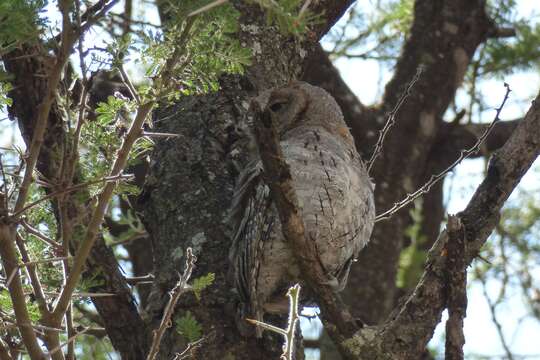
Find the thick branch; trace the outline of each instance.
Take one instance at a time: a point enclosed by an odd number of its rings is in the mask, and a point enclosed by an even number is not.
[[[425,179],[426,164],[432,151],[439,145],[438,135],[444,114],[455,95],[477,46],[485,40],[487,32],[492,25],[485,12],[485,2],[480,0],[466,1],[419,0],[415,2],[413,25],[396,66],[393,78],[386,86],[382,104],[375,109],[378,113],[375,117],[379,127],[384,123],[385,113],[394,108],[408,82],[413,78],[417,68],[423,65],[424,71],[412,94],[402,106],[396,118],[396,124],[387,135],[381,158],[376,162],[371,175],[377,185],[375,192],[376,208],[381,211],[403,198],[406,193],[414,191]],[[378,323],[386,318],[395,304],[397,263],[405,240],[405,231],[409,218],[405,211],[400,211],[385,224],[375,225],[370,243],[359,255],[358,261],[351,269],[351,273],[344,297],[351,303],[356,303],[355,312],[369,323]],[[361,139],[355,139],[356,144],[370,142],[367,131]]]
[[[500,210],[514,189],[540,153],[540,93],[524,119],[518,126],[504,146],[496,152],[490,162],[486,178],[480,185],[465,210],[457,215],[461,220],[466,231],[467,249],[464,267],[468,266],[477,255],[498,221]],[[445,289],[447,285],[445,273],[446,263],[444,253],[448,238],[447,232],[443,232],[430,251],[425,271],[413,294],[409,297],[403,306],[399,308],[386,324],[380,328],[376,340],[369,343],[369,349],[375,341],[387,352],[398,358],[416,358],[424,349],[441,317],[442,312],[446,305]],[[363,344],[367,344],[361,330],[355,338]]]
[[[467,275],[465,259],[466,245],[466,239],[464,235],[464,228],[458,216],[449,215],[447,228],[448,232],[447,256],[447,266],[446,270],[447,280],[447,305],[449,314],[449,318],[446,323],[446,339],[445,360],[463,360],[463,346],[465,342],[463,331],[463,321],[466,313],[467,303],[466,285],[467,283]]]
[[[7,287],[9,291],[19,330],[29,355],[31,359],[45,359],[45,356],[38,343],[26,305],[26,300],[23,289],[20,276],[17,255],[15,247],[15,237],[16,235],[14,227],[4,223],[0,223],[0,254],[2,261],[3,268],[8,279]]]

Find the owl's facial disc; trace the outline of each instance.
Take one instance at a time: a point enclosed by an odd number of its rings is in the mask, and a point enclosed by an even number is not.
[[[267,110],[271,113],[279,133],[282,135],[288,130],[294,127],[299,120],[303,111],[305,110],[307,104],[304,92],[293,89],[279,89],[274,91],[271,95],[267,105]]]

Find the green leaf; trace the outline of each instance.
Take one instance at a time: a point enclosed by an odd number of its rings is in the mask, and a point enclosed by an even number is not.
[[[0,5],[0,55],[8,52],[12,50],[22,43],[37,40],[46,21],[38,16],[46,5],[46,1],[42,0],[1,0]]]
[[[10,83],[6,82],[0,82],[0,109],[5,106],[11,106],[12,104],[12,99],[8,97],[7,93],[12,89],[12,85]]]
[[[195,279],[192,286],[194,293],[197,299],[200,300],[201,298],[201,294],[202,290],[211,285],[212,285],[215,279],[215,274],[213,273],[208,273],[208,274]]]
[[[193,316],[189,310],[183,316],[176,319],[176,331],[185,337],[189,342],[193,342],[199,340],[202,336],[202,327]]]

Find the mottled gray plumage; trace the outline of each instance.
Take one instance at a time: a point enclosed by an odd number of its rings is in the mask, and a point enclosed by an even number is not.
[[[321,263],[327,273],[329,282],[338,291],[342,290],[346,283],[351,263],[369,240],[374,222],[375,213],[373,195],[373,186],[357,151],[352,137],[343,119],[342,113],[334,99],[323,89],[301,82],[295,82],[286,87],[264,93],[255,100],[270,111],[279,133],[283,155],[290,168],[294,186],[304,222],[306,236],[316,242]],[[244,305],[244,315],[262,321],[264,313],[283,312],[284,289],[302,279],[290,246],[284,238],[278,215],[263,178],[261,161],[256,158],[248,164],[239,177],[232,207],[232,217],[236,231],[230,257],[233,265],[235,284]]]

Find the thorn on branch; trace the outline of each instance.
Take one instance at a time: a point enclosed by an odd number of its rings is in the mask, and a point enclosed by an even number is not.
[[[405,198],[398,202],[391,208],[376,216],[375,222],[388,219],[398,211],[411,203],[419,197],[429,191],[433,185],[442,179],[452,170],[465,159],[472,155],[477,153],[480,149],[480,147],[496,124],[500,121],[500,114],[509,97],[511,91],[510,86],[506,83],[504,83],[506,90],[504,97],[499,107],[494,110],[496,110],[496,114],[493,120],[485,130],[474,145],[470,148],[461,151],[459,157],[449,166],[441,172],[435,175],[432,175],[428,181],[422,186],[412,193],[408,194]]]
[[[423,71],[423,67],[419,66],[415,75],[411,81],[408,84],[405,90],[401,95],[397,103],[392,111],[388,115],[388,119],[384,126],[379,133],[379,137],[376,144],[372,155],[366,165],[369,174],[372,168],[375,161],[382,151],[383,145],[385,138],[389,131],[391,127],[395,125],[395,118],[397,113],[407,98],[411,95],[411,91],[416,82],[418,81]]]
[[[283,347],[283,352],[279,360],[294,360],[294,349],[295,351],[294,343],[296,327],[299,319],[299,315],[298,310],[299,306],[301,285],[297,284],[289,288],[286,295],[289,297],[289,312],[286,330],[267,323],[251,319],[245,319],[249,322],[264,329],[274,332],[283,336],[285,341]]]
[[[154,360],[158,353],[162,337],[167,329],[172,325],[171,317],[174,313],[174,309],[181,295],[191,288],[186,284],[189,281],[197,259],[193,252],[191,247],[188,247],[186,251],[186,259],[184,272],[175,286],[169,293],[169,300],[165,308],[159,327],[153,331],[153,338],[151,347],[146,360]]]

